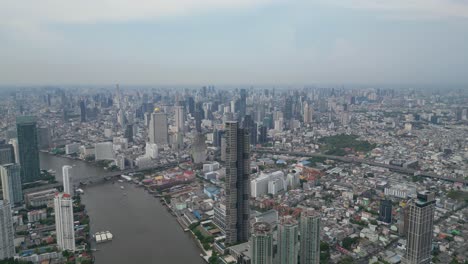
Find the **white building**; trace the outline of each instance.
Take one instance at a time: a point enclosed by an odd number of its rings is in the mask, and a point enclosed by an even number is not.
[[[62,250],[75,251],[75,235],[74,228],[73,209],[72,200],[70,195],[65,193],[57,193],[54,200],[55,219],[56,225],[56,229],[57,243],[58,247]]]
[[[14,238],[14,234],[11,209],[10,203],[6,200],[0,200],[0,259],[10,258],[14,257],[15,253]]]
[[[268,190],[269,175],[263,175],[259,177],[252,180],[251,181],[251,196],[257,198],[267,194]]]
[[[294,189],[298,187],[300,183],[300,177],[299,173],[289,173],[287,176],[287,185],[292,189]]]
[[[152,159],[156,159],[158,156],[158,145],[153,143],[146,143],[145,152],[145,156],[150,158]]]
[[[284,181],[283,179],[277,178],[278,179],[270,180],[268,183],[268,193],[274,195],[275,195],[285,190]]]
[[[113,143],[111,142],[103,142],[101,143],[96,143],[95,146],[95,160],[114,160]]]
[[[71,143],[73,144],[69,144],[65,145],[65,151],[66,155],[70,155],[76,153],[78,153],[80,148],[80,144],[78,143]]]
[[[64,193],[70,194],[71,196],[71,189],[70,180],[72,167],[68,165],[66,165],[62,167],[63,183],[63,187]]]
[[[212,162],[214,163],[203,164],[203,172],[211,172],[219,169],[220,168],[220,164],[217,162]]]
[[[155,164],[154,160],[149,157],[145,156],[140,156],[135,159],[135,165],[140,168],[147,168],[151,167]]]
[[[416,194],[416,188],[412,187],[409,187],[405,185],[394,185],[394,186],[383,189],[386,196],[393,196],[399,198],[405,199],[409,197],[410,196],[415,196]]]

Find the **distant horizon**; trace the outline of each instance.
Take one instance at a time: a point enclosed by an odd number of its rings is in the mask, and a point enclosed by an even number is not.
[[[143,0],[136,2],[128,0],[117,1],[87,0],[72,2],[27,0],[23,1],[6,0],[0,10],[0,41],[2,45],[0,52],[0,84],[37,85],[127,83],[151,85],[179,84],[183,85],[213,83],[236,85],[244,84],[305,85],[317,83],[355,84],[364,83],[370,84],[449,85],[468,86],[468,49],[465,44],[468,33],[468,2],[456,0],[398,0],[386,1],[364,0],[203,0],[191,1],[179,0],[163,1]]]

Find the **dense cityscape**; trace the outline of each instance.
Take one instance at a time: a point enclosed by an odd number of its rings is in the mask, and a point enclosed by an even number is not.
[[[6,263],[231,263],[249,264],[394,263],[420,264],[429,263],[468,263],[468,90],[456,88],[435,89],[425,88],[349,88],[341,86],[271,87],[226,87],[209,85],[200,87],[129,86],[117,84],[113,86],[76,87],[66,86],[3,88],[0,92],[0,170],[2,190],[0,205],[0,257]],[[119,242],[132,251],[132,242],[147,239],[148,247],[138,252],[142,259],[103,261],[111,255],[118,255]],[[152,219],[147,205],[166,208],[155,215],[168,215],[178,228],[167,230],[167,236],[151,232],[150,226],[164,225],[164,220]],[[176,253],[159,258],[150,248],[176,247],[183,240],[178,251],[189,252],[184,260]],[[114,230],[110,212],[118,210],[125,225]],[[150,197],[133,207],[135,196]],[[185,237],[171,242],[170,238],[186,233]],[[150,218],[151,224],[145,225],[143,218]],[[116,197],[101,203],[105,196]],[[90,168],[85,172],[80,169],[85,166]]]

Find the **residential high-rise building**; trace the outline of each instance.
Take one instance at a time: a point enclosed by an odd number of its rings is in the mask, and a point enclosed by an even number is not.
[[[99,143],[96,143],[95,146],[95,159],[96,161],[101,160],[113,160],[114,158],[113,143],[111,142],[103,142]]]
[[[13,145],[9,144],[0,144],[0,165],[5,164],[15,163],[15,158],[14,149]]]
[[[167,145],[168,143],[169,136],[168,135],[168,123],[166,114],[162,112],[161,113],[157,107],[155,110],[156,111],[151,114],[151,118],[149,126],[149,133],[148,131],[149,142],[152,143],[160,145]]]
[[[182,106],[175,106],[175,124],[177,131],[178,132],[183,134],[184,132],[185,118],[185,114],[184,107]]]
[[[206,161],[207,156],[206,153],[206,142],[205,144],[206,139],[205,135],[200,133],[195,133],[193,141],[191,148],[191,152],[193,161],[196,164],[200,164]]]
[[[71,190],[70,178],[71,176],[72,166],[66,165],[62,167],[63,185],[63,192],[68,194],[72,195]]]
[[[21,165],[21,174],[22,182],[25,183],[36,181],[40,179],[40,168],[39,155],[37,129],[36,118],[32,116],[21,116],[16,119],[17,126],[18,140],[19,158],[19,162]]]
[[[380,204],[379,213],[379,220],[386,223],[391,223],[392,219],[392,201],[390,200],[382,200]]]
[[[8,164],[0,165],[0,172],[3,194],[3,199],[9,201],[12,205],[21,204],[23,201],[23,197],[21,177],[21,168],[19,164],[15,164],[11,163],[13,164]]]
[[[124,137],[128,139],[128,142],[133,142],[133,124],[127,124],[126,127],[124,134]]]
[[[253,224],[253,232],[251,240],[252,258],[252,264],[273,264],[273,243],[272,228],[270,224],[265,222],[258,222]]]
[[[249,206],[250,192],[250,148],[248,131],[243,129],[239,128],[239,123],[235,121],[225,123],[226,137],[226,215],[226,243],[232,244],[249,241],[249,230],[250,210]]]
[[[81,122],[86,122],[87,118],[86,120],[86,105],[84,100],[81,100],[80,103],[80,112]]]
[[[9,140],[9,144],[13,146],[14,154],[14,162],[18,164],[20,164],[19,151],[18,141],[17,138],[13,138]]]
[[[408,222],[407,245],[406,253],[403,262],[407,264],[427,264],[431,262],[432,243],[434,223],[435,203],[435,197],[434,193],[428,191],[417,193],[417,198],[411,201],[408,206]]]
[[[303,122],[306,124],[308,124],[312,122],[313,120],[313,109],[309,104],[308,102],[305,102],[303,108]]]
[[[298,262],[299,243],[298,238],[298,223],[295,219],[290,216],[286,216],[282,218],[278,227],[278,263],[285,264],[297,264]]]
[[[308,208],[308,209],[302,212],[300,220],[300,263],[315,264],[319,264],[320,256],[320,214],[312,208]]]
[[[15,254],[14,237],[13,219],[12,218],[11,207],[8,200],[0,200],[0,259],[13,258]]]
[[[75,251],[75,235],[74,228],[73,209],[72,200],[70,194],[64,193],[56,193],[54,200],[54,205],[55,215],[56,229],[57,243],[58,247],[62,250]]]

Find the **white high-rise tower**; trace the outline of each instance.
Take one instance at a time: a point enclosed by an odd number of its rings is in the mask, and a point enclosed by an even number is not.
[[[57,193],[54,200],[54,204],[56,227],[56,231],[57,241],[58,247],[62,250],[75,251],[75,234],[74,230],[73,209],[72,200],[70,195],[66,193]]]
[[[13,224],[10,203],[6,200],[0,200],[0,259],[11,258],[15,256],[14,235]]]
[[[64,165],[62,169],[63,179],[63,192],[71,195],[71,192],[70,179],[72,167],[68,165]]]
[[[159,109],[157,108],[154,113],[151,114],[151,118],[149,126],[148,136],[149,138],[149,143],[151,143],[161,145],[167,145],[168,143],[168,123],[166,114],[162,112],[159,112]]]

